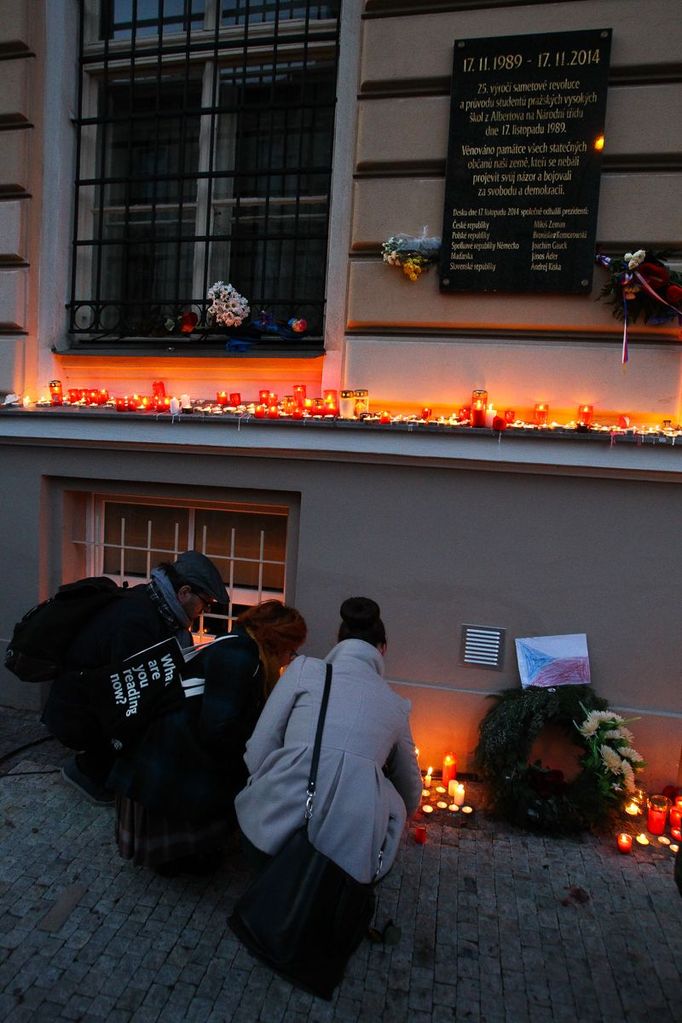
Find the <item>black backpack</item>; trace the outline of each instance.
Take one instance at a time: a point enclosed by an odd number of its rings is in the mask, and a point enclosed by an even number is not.
[[[15,626],[5,656],[5,667],[24,682],[46,682],[55,678],[65,666],[64,661],[67,652],[83,628],[95,613],[124,594],[126,590],[107,577],[86,578],[61,586],[54,596],[30,609]]]

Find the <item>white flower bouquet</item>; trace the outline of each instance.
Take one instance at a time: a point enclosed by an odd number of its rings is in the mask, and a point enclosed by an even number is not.
[[[605,794],[619,795],[624,792],[631,793],[635,791],[635,773],[645,767],[645,761],[632,745],[634,737],[621,716],[609,710],[604,711],[594,710],[587,712],[585,707],[581,704],[586,716],[582,723],[576,725],[588,749],[582,764],[594,771]]]
[[[213,322],[227,327],[240,326],[251,311],[247,300],[229,283],[218,281],[208,289],[208,298],[212,300],[208,310],[208,315]]]

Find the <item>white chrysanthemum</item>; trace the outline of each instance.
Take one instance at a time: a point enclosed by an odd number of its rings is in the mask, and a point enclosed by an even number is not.
[[[641,249],[633,253],[626,253],[625,258],[629,269],[636,269],[644,260],[646,256],[646,250]]]
[[[609,711],[600,711],[594,710],[589,712],[584,722],[578,728],[582,735],[586,737],[592,737],[604,723],[615,724],[622,720]]]
[[[625,758],[634,765],[643,764],[644,760],[637,750],[628,746],[619,748],[619,753],[621,757]]]
[[[622,760],[622,773],[624,786],[627,792],[630,793],[634,792],[635,786],[635,780],[633,768],[627,760]]]
[[[619,730],[623,739],[627,741],[630,745],[634,740],[634,735],[627,727],[621,726]]]
[[[603,733],[603,738],[606,740],[623,740],[625,738],[621,729],[617,728],[618,729],[610,729]]]
[[[600,754],[603,762],[606,767],[611,773],[618,774],[622,774],[622,765],[623,761],[617,752],[607,745],[602,745],[600,748]]]

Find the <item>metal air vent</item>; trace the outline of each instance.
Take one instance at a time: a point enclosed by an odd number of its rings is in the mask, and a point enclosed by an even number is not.
[[[463,666],[485,668],[496,670],[502,670],[504,657],[505,629],[465,624],[461,628],[460,664]]]

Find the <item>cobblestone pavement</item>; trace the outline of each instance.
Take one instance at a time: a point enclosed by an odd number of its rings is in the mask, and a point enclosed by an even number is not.
[[[223,868],[211,878],[164,879],[119,860],[113,840],[113,811],[90,806],[62,783],[57,769],[67,754],[56,742],[41,742],[8,759],[10,749],[45,737],[33,714],[0,710],[0,1018],[9,1023],[80,1021],[84,1023],[220,1023],[349,1021],[519,1023],[642,1023],[655,1019],[682,1021],[682,901],[673,882],[671,852],[656,844],[620,856],[610,838],[554,839],[527,834],[487,820],[480,810],[457,822],[436,811],[427,822],[427,843],[421,847],[407,832],[398,863],[380,888],[377,926],[392,918],[403,932],[397,946],[362,943],[331,1003],[296,990],[250,958],[224,923],[247,878],[237,852],[227,855]]]

